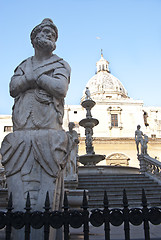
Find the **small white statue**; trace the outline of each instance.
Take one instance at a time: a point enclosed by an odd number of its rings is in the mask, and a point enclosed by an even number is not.
[[[66,181],[78,181],[77,165],[78,151],[78,147],[79,141],[77,132],[74,130],[72,129],[75,127],[75,123],[73,122],[69,122],[68,128],[69,126],[69,131],[67,133],[69,136],[72,142],[72,144],[71,151],[69,155],[68,160],[66,167],[65,178]]]
[[[91,100],[91,96],[90,91],[88,87],[86,87],[85,96],[86,94],[85,99],[85,100],[89,100],[87,99]]]
[[[142,151],[143,145],[143,139],[142,135],[143,137],[143,132],[140,130],[141,126],[139,125],[138,124],[137,129],[135,132],[135,140],[137,149],[137,153],[139,156],[139,143],[141,146],[141,152],[140,150],[141,154],[143,150]]]
[[[148,154],[147,151],[147,149],[148,137],[145,133],[144,135],[143,144],[143,149],[142,153],[147,155]]]

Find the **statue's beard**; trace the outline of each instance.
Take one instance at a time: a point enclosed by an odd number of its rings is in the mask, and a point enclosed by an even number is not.
[[[39,38],[35,38],[34,41],[34,47],[35,45],[38,49],[43,50],[47,52],[52,52],[54,51],[56,47],[55,42],[54,44],[51,40]]]

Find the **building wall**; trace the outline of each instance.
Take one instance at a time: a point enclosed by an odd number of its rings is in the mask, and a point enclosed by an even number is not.
[[[5,136],[11,132],[12,132],[12,120],[11,115],[0,115],[0,147],[1,145],[1,144]],[[2,167],[1,162],[1,154],[0,157],[0,168]]]
[[[12,121],[11,115],[0,115],[0,146],[3,139],[8,133],[12,132],[12,124],[13,126]]]
[[[143,133],[149,136],[148,151],[149,155],[154,158],[157,157],[158,160],[161,160],[161,129],[161,107],[143,107],[143,102],[130,99],[120,101],[111,101],[101,104],[96,104],[91,111],[93,118],[97,118],[99,120],[99,124],[93,130],[94,134],[93,135],[94,140],[93,142],[95,153],[100,154],[106,155],[106,159],[113,154],[117,154],[118,153],[126,156],[129,160],[128,162],[129,166],[139,167],[139,163],[137,159],[137,154],[135,140],[135,131],[138,124],[141,125],[141,129]],[[68,122],[72,121],[76,123],[76,131],[80,134],[79,155],[82,155],[86,153],[84,140],[85,136],[85,132],[84,128],[79,126],[78,124],[80,120],[86,117],[86,113],[84,109],[79,105],[74,105],[72,106],[66,106],[65,110],[64,127],[66,131],[68,128]],[[111,113],[115,113],[118,114],[118,127],[111,127]],[[147,119],[149,126],[145,126],[144,116],[144,112],[148,112],[148,117]],[[100,165],[108,164],[108,160],[105,160],[100,163]]]
[[[137,159],[137,154],[135,140],[134,138],[137,125],[140,124],[143,133],[149,135],[148,151],[149,155],[154,158],[156,158],[161,161],[161,107],[143,107],[143,102],[130,99],[127,99],[123,101],[108,102],[101,104],[96,104],[91,111],[93,118],[97,118],[99,120],[99,124],[94,129],[93,142],[95,153],[100,154],[106,155],[106,160],[102,161],[99,165],[113,164],[108,159],[118,155],[118,154],[128,159],[128,166],[139,167],[139,163]],[[86,153],[85,146],[85,131],[83,127],[79,126],[79,121],[86,117],[86,110],[80,105],[65,105],[63,128],[67,131],[69,122],[75,122],[76,126],[75,130],[77,131],[80,137],[79,151],[79,155],[82,155]],[[0,115],[0,144],[7,133],[8,134],[11,131],[6,131],[11,128],[12,124],[12,120],[10,115]],[[111,127],[111,113],[118,114],[118,127]],[[148,113],[147,121],[149,125],[145,127],[144,118],[144,112]]]
[[[132,138],[136,135],[134,134],[138,124],[141,125],[141,130],[150,137],[161,138],[161,107],[143,107],[143,102],[139,101],[129,100],[131,101],[110,102],[102,105],[100,104],[96,104],[91,111],[93,118],[97,118],[99,120],[99,124],[94,129],[94,137],[112,137],[116,138],[128,137]],[[71,121],[75,122],[77,126],[76,129],[82,138],[84,135],[84,128],[80,127],[78,124],[80,120],[86,117],[86,111],[79,105],[66,105],[65,108],[64,121],[63,126],[66,131],[68,128],[68,123]],[[111,114],[118,114],[118,127],[111,127]],[[148,113],[147,123],[148,121],[149,126],[145,126],[144,119],[144,112]]]

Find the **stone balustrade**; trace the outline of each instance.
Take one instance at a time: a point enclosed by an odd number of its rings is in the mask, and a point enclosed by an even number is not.
[[[138,160],[140,161],[140,171],[141,173],[146,175],[152,178],[156,181],[161,185],[161,162],[153,158],[146,154],[142,154],[138,156]]]

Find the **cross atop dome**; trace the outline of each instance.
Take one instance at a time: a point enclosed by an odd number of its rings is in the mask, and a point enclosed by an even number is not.
[[[109,69],[108,65],[109,67],[109,62],[105,59],[103,57],[103,51],[101,48],[101,58],[96,64],[97,69],[97,73],[101,71],[104,71],[109,72]]]
[[[101,57],[103,57],[103,49],[101,49]]]

